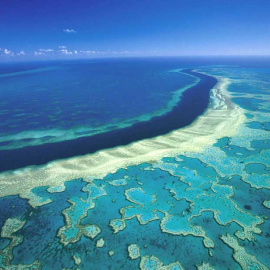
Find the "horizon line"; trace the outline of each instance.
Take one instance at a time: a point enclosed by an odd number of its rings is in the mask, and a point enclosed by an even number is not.
[[[270,54],[238,54],[199,54],[189,54],[185,55],[127,55],[109,56],[107,55],[103,57],[104,56],[96,57],[68,57],[42,58],[38,59],[30,58],[29,59],[23,58],[20,59],[16,58],[11,58],[1,59],[1,56],[0,59],[0,64],[9,63],[13,63],[34,62],[40,62],[61,61],[67,61],[86,60],[117,59],[139,58],[175,58],[196,57],[228,57],[270,57]]]

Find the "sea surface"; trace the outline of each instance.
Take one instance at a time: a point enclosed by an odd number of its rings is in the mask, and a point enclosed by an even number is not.
[[[8,70],[7,64],[0,66],[0,96],[0,104],[1,116],[0,120],[1,150],[10,149],[74,139],[128,126],[140,121],[148,120],[155,116],[162,115],[169,111],[177,104],[184,89],[199,82],[197,78],[174,70],[169,70],[170,65],[162,62],[117,60],[111,61],[100,60],[96,61],[85,61],[13,64]]]
[[[212,98],[211,94],[218,78],[226,78],[229,82],[227,89],[233,102],[243,109],[245,120],[232,137],[223,137],[199,152],[185,152],[173,157],[164,157],[156,161],[122,168],[101,178],[95,177],[67,179],[64,186],[40,186],[28,191],[39,197],[42,203],[37,207],[19,195],[0,197],[0,269],[205,269],[270,269],[270,263],[270,78],[270,58],[170,58],[85,60],[60,62],[0,64],[0,145],[1,171],[9,170],[44,163],[121,145],[146,138],[161,136],[175,129],[190,125],[207,110]],[[100,147],[96,149],[86,143],[94,139]],[[119,134],[117,144],[109,145],[102,140],[115,140]],[[85,152],[73,150],[82,143]],[[62,153],[61,144],[68,153],[62,156],[52,151]],[[154,128],[145,131],[145,126]]]

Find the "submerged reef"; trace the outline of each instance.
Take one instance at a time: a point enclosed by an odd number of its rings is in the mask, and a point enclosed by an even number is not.
[[[226,269],[269,269],[270,228],[270,136],[268,127],[270,115],[270,83],[268,79],[270,70],[262,72],[258,69],[226,67],[210,67],[199,70],[212,75],[225,78],[228,100],[213,89],[211,108],[219,108],[216,113],[228,112],[228,108],[236,106],[241,121],[232,126],[233,132],[218,130],[218,138],[211,135],[211,140],[207,136],[211,130],[200,130],[200,137],[191,137],[195,144],[201,142],[204,146],[188,150],[189,143],[176,154],[167,157],[161,150],[162,158],[122,168],[115,167],[110,173],[100,174],[91,173],[87,176],[77,178],[77,171],[72,179],[53,181],[53,185],[47,184],[32,189],[30,183],[20,198],[11,194],[0,199],[1,212],[0,269],[12,269],[20,267],[26,269],[154,269],[170,270],[195,269],[201,270]],[[211,121],[212,115],[205,113],[203,122]],[[169,139],[164,139],[164,148],[169,147]],[[130,153],[123,148],[121,153],[128,157]],[[104,163],[103,167],[113,167],[113,161],[108,164]],[[206,136],[208,142],[204,144],[202,133]],[[260,89],[259,95],[253,88]],[[200,124],[201,128],[210,126]],[[29,178],[31,173],[25,172]]]
[[[15,247],[22,243],[23,239],[23,235],[16,235],[16,232],[21,230],[24,225],[25,225],[25,221],[21,221],[20,219],[16,218],[10,218],[5,221],[5,222],[2,228],[1,233],[1,238],[6,239],[10,239],[10,243],[3,249],[0,252],[0,269],[40,269],[41,264],[37,260],[31,264],[27,265],[17,264],[19,265],[11,265],[11,261],[13,260],[13,251],[14,247]]]

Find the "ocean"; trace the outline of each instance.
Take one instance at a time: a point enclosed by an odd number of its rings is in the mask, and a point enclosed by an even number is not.
[[[25,267],[32,269],[267,269],[270,265],[268,253],[270,245],[269,237],[270,195],[269,169],[270,165],[270,65],[269,59],[257,57],[198,57],[186,58],[101,59],[73,61],[14,63],[0,64],[0,157],[1,161],[0,188],[0,268]]]

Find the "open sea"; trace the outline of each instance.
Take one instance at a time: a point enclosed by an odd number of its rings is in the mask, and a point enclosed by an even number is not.
[[[270,58],[256,57],[197,57],[171,58],[102,59],[46,62],[0,63],[0,269],[174,269],[200,270],[221,269],[270,269]],[[163,155],[150,161],[113,169],[104,176],[91,175],[67,179],[64,174],[57,185],[46,185],[46,174],[40,179],[35,176],[44,167],[49,168],[60,162],[69,162],[69,175],[72,175],[72,164],[69,159],[126,146],[141,141],[165,136],[176,130],[196,126],[196,121],[215,105],[217,101],[214,90],[223,78],[227,83],[224,93],[230,99],[219,112],[228,110],[235,105],[242,113],[240,121],[231,136],[221,136],[228,131],[218,130],[219,138],[197,150],[183,151],[179,149],[177,155]],[[13,192],[10,177],[16,178],[16,187],[21,192]],[[170,142],[164,140],[164,149],[171,147]],[[206,124],[202,137],[214,130],[207,130]]]

